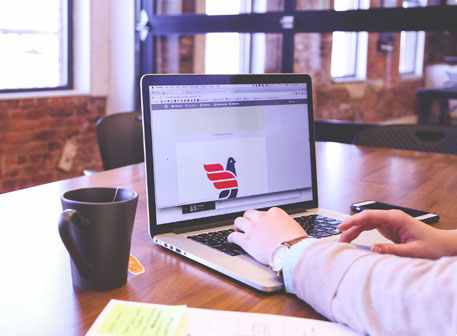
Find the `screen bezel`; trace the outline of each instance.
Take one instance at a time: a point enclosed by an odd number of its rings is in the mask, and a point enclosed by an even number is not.
[[[174,75],[148,74],[142,76],[140,83],[141,89],[141,98],[143,130],[147,203],[149,226],[149,230],[151,237],[158,234],[170,232],[176,230],[214,223],[231,221],[238,217],[244,215],[242,211],[232,213],[176,222],[168,224],[157,224],[156,215],[155,193],[153,163],[152,144],[152,134],[150,105],[149,86],[154,85],[200,85],[223,84],[264,84],[297,83],[306,83],[307,87],[308,105],[308,114],[310,142],[312,190],[312,200],[284,205],[278,206],[291,213],[302,211],[311,208],[316,208],[318,205],[317,182],[314,127],[313,106],[311,77],[306,74],[262,74],[230,75]],[[267,210],[267,208],[261,208],[257,210]],[[305,140],[307,135],[304,134]]]

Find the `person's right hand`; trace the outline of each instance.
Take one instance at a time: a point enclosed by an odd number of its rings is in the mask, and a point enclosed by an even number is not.
[[[360,213],[350,217],[341,223],[337,228],[343,232],[340,238],[340,242],[350,242],[356,238],[361,232],[369,230],[376,229],[386,238],[393,241],[396,244],[376,244],[372,246],[371,250],[378,253],[393,254],[400,256],[433,259],[437,259],[443,256],[457,255],[457,231],[449,231],[436,229],[414,218],[399,210],[365,210]]]

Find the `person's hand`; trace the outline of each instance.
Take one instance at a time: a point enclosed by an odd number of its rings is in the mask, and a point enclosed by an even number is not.
[[[283,242],[307,235],[304,229],[282,209],[274,207],[266,211],[249,210],[245,212],[243,217],[236,218],[234,223],[236,231],[232,233],[228,236],[228,242],[237,244],[257,260],[264,264],[269,264],[270,257],[275,247]]]
[[[361,232],[369,230],[376,229],[386,238],[393,241],[396,244],[374,244],[371,249],[374,252],[386,254],[394,254],[399,256],[434,259],[437,259],[443,256],[453,255],[457,255],[457,232],[441,230],[432,227],[414,218],[399,210],[365,210],[343,221],[337,228],[343,232],[340,238],[340,242],[350,242],[356,238]]]

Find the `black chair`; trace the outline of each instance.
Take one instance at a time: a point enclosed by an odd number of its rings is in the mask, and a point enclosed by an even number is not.
[[[101,118],[97,121],[96,128],[98,143],[104,169],[107,170],[145,161],[144,160],[142,122],[141,113],[137,112],[126,112],[109,115]]]
[[[325,141],[345,143],[351,144],[355,135],[359,132],[365,129],[376,126],[378,124],[370,123],[364,123],[348,121],[332,120],[315,120],[315,137],[316,141]]]
[[[386,125],[374,127],[364,130],[357,134],[353,140],[353,144],[364,146],[379,147],[399,149],[429,152],[445,153],[450,154],[457,154],[457,127],[451,127],[431,125],[401,124],[399,125]]]

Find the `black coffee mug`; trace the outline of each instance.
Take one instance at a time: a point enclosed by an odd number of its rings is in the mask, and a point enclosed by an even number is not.
[[[60,236],[71,257],[71,269],[73,284],[80,288],[90,290],[109,290],[121,287],[126,283],[131,242],[131,238],[138,199],[138,194],[131,190],[119,188],[84,188],[67,191],[61,195],[62,206],[64,210],[60,216],[58,224]]]

